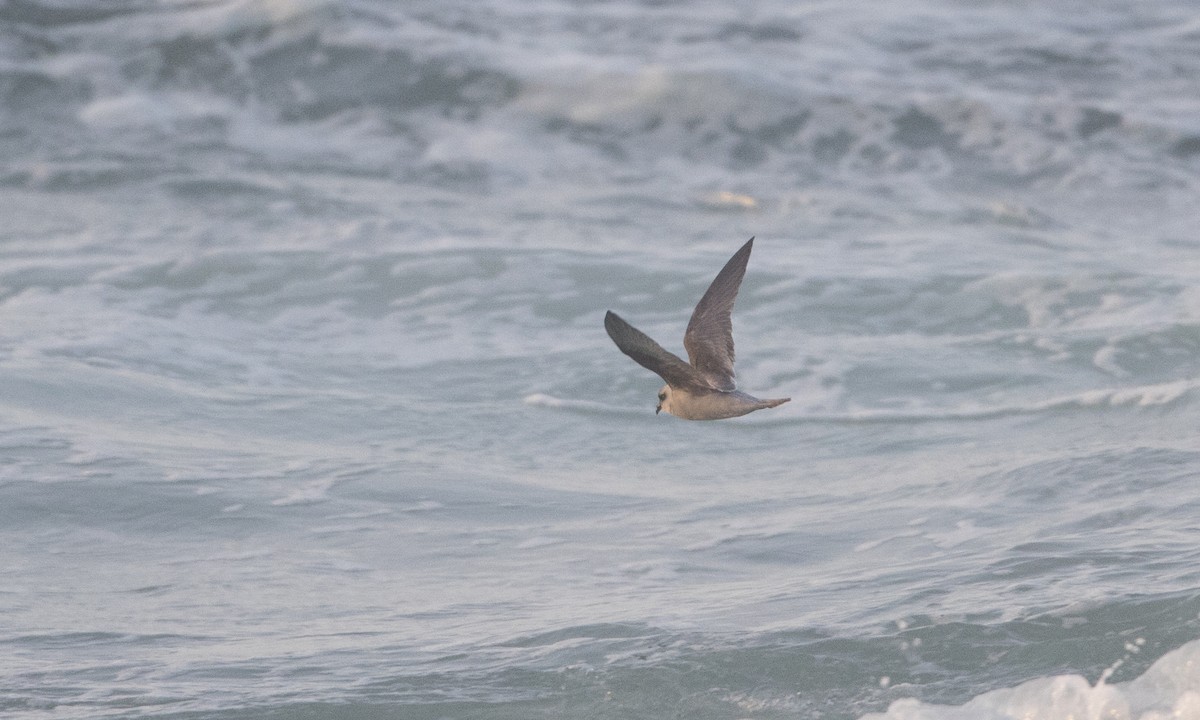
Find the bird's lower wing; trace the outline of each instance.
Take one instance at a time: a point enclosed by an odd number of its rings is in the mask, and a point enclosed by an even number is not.
[[[609,335],[621,351],[641,365],[657,374],[673,387],[708,387],[706,380],[697,370],[677,356],[666,350],[648,336],[635,328],[614,313],[610,311],[605,316],[605,327]]]

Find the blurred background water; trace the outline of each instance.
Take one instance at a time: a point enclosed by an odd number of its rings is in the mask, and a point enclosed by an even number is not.
[[[902,3],[273,0],[3,0],[0,11],[0,714],[13,718],[767,718],[1200,717],[1200,44],[1200,15],[1192,2],[916,2]],[[693,305],[726,259],[752,234],[758,238],[734,316],[742,388],[792,403],[730,422],[688,423],[652,413],[659,380],[616,351],[601,324],[611,308],[676,352]]]

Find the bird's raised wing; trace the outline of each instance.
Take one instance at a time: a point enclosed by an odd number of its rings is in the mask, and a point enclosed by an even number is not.
[[[718,274],[694,310],[685,334],[684,342],[691,364],[705,379],[708,386],[723,391],[733,391],[736,386],[734,371],[735,354],[732,333],[731,312],[744,276],[753,241],[753,236],[732,257]]]
[[[605,328],[609,335],[621,351],[633,359],[639,364],[657,374],[673,387],[709,387],[705,379],[697,370],[677,356],[664,349],[651,338],[632,326],[609,310],[605,317]]]

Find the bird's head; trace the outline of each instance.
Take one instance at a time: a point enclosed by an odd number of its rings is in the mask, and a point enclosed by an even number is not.
[[[671,389],[670,385],[664,385],[660,390],[658,394],[658,403],[656,407],[656,415],[663,411],[667,412],[671,415]]]

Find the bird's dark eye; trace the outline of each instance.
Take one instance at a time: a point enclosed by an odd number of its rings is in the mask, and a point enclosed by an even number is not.
[[[661,401],[665,400],[666,394],[664,393],[659,393],[657,398]]]

